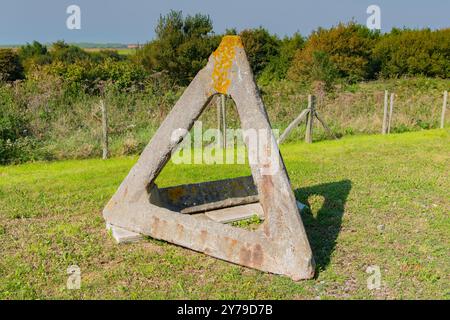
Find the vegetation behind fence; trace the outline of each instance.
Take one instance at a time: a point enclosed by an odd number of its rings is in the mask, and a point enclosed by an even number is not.
[[[1,133],[0,158],[3,163],[14,163],[32,160],[44,160],[98,157],[102,156],[102,113],[99,97],[86,94],[67,96],[66,92],[58,87],[57,80],[46,79],[31,85],[27,83],[18,83],[14,85],[0,86]],[[382,125],[383,115],[384,89],[396,94],[391,132],[402,132],[440,127],[443,93],[448,87],[448,80],[421,78],[394,80],[378,81],[342,86],[330,94],[317,97],[317,110],[336,136],[360,134],[380,134]],[[183,91],[183,88],[157,91],[123,93],[114,89],[106,90],[102,99],[107,107],[110,155],[115,156],[137,154],[142,150]],[[307,107],[309,88],[290,81],[278,81],[266,86],[261,86],[261,92],[273,127],[281,133],[300,112]],[[213,101],[200,118],[204,128],[217,128],[217,118],[215,101]],[[238,128],[240,124],[232,100],[227,100],[227,127]],[[303,124],[292,132],[287,141],[302,140],[305,132],[305,125]],[[314,130],[314,141],[328,138],[327,132],[317,125]]]
[[[102,118],[100,100],[104,101],[108,111],[111,155],[135,154],[141,150],[193,77],[204,65],[223,35],[214,33],[212,20],[206,15],[183,16],[181,12],[173,11],[159,19],[156,25],[156,38],[134,53],[125,56],[111,50],[87,51],[60,41],[48,46],[36,42],[22,46],[19,50],[0,49],[0,164],[46,159],[83,158],[101,155]],[[450,64],[450,29],[435,30],[406,30],[394,29],[386,34],[370,31],[364,26],[349,21],[328,29],[320,28],[307,37],[296,34],[282,39],[262,28],[239,31],[228,29],[225,34],[239,34],[260,87],[273,127],[282,130],[306,107],[308,94],[317,96],[317,110],[336,136],[363,133],[380,133],[383,114],[384,90],[395,94],[395,109],[393,115],[391,132],[397,132],[439,127],[443,91],[449,90]],[[208,108],[203,118],[206,127],[216,128],[216,108]],[[228,106],[227,126],[238,126],[237,114]],[[304,125],[290,135],[290,140],[299,139],[304,135]],[[325,134],[320,128],[314,131],[314,140],[323,139]]]

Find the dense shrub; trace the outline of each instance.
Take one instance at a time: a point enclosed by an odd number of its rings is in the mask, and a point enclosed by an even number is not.
[[[24,60],[37,56],[44,56],[48,54],[48,50],[46,46],[37,41],[33,41],[31,44],[29,43],[19,48],[19,54],[20,58]]]
[[[106,50],[105,49],[98,51],[90,52],[90,58],[93,62],[97,62],[98,63],[106,60],[119,61],[123,61],[127,59],[125,57],[120,55],[116,50]]]
[[[450,78],[450,27],[448,29],[433,31],[427,29],[423,30],[401,30],[395,29],[390,33],[383,36],[374,48],[374,60],[378,62],[381,68],[381,75],[385,77],[396,77],[406,75],[421,75],[433,77]]]
[[[25,115],[20,109],[13,97],[11,90],[6,87],[0,87],[0,164],[4,164],[19,158],[22,151],[21,149],[24,145],[24,139],[28,134],[28,124]]]
[[[220,38],[211,34],[213,29],[212,22],[209,16],[198,14],[191,16],[183,17],[181,11],[171,11],[168,15],[160,17],[157,26],[155,30],[157,39],[145,45],[143,49],[139,50],[134,58],[134,60],[143,65],[146,70],[152,72],[166,72],[176,82],[184,85],[189,83],[198,72],[207,62],[207,60],[211,53],[218,45]]]
[[[0,102],[0,139],[5,140],[9,140],[14,141],[19,137],[26,133],[26,122],[20,115],[20,114],[13,111],[16,108],[11,108],[11,105]]]
[[[108,83],[119,90],[127,91],[136,89],[142,87],[147,77],[145,70],[140,66],[135,64],[130,61],[118,61],[108,58],[99,63],[88,60],[79,60],[74,63],[66,64],[59,62],[55,62],[43,69],[48,73],[60,76],[70,91],[74,93],[81,91],[93,94],[98,94],[102,92],[104,86]]]
[[[63,41],[56,41],[52,46],[50,52],[51,57],[52,61],[61,62],[66,64],[70,64],[82,60],[90,60],[90,54],[84,50],[77,46],[68,44]]]
[[[377,70],[371,59],[372,49],[379,35],[371,31],[365,27],[351,22],[347,24],[341,24],[329,29],[324,29],[320,28],[311,34],[306,43],[304,48],[298,51],[296,54],[289,72],[289,78],[296,80],[300,79],[311,73],[310,69],[313,64],[316,52],[322,52],[327,54],[336,67],[339,77],[346,78],[353,82],[360,80],[373,78]]]
[[[285,79],[288,71],[291,65],[293,59],[297,50],[302,48],[304,44],[305,40],[299,33],[295,33],[292,37],[285,37],[280,43],[279,54],[275,56],[270,59],[267,65],[261,73],[259,79],[261,83],[267,84],[272,81]]]
[[[23,73],[23,68],[18,55],[14,51],[10,49],[0,49],[0,81],[14,81],[23,78],[24,74]]]
[[[147,78],[147,74],[144,69],[140,65],[136,65],[129,61],[116,61],[112,59],[106,59],[94,69],[94,79],[112,83],[113,86],[119,90],[124,90],[124,91],[136,89],[143,86],[144,82]]]
[[[51,63],[51,57],[48,51],[46,46],[36,41],[31,44],[27,43],[27,44],[18,49],[18,54],[22,63],[24,67],[27,72],[34,67]]]
[[[335,82],[338,77],[338,70],[334,62],[332,62],[328,53],[321,51],[316,51],[313,55],[313,59],[311,65],[306,69],[307,73],[306,75],[314,84],[315,82],[317,87],[318,83],[323,83],[325,91],[331,91]]]
[[[248,29],[241,32],[240,35],[248,58],[254,74],[258,77],[271,60],[278,56],[280,47],[280,43],[279,39],[275,36],[270,34],[266,29],[262,28],[255,29]]]

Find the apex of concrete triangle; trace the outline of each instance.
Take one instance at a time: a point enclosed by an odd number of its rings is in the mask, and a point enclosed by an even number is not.
[[[236,48],[244,48],[240,37],[236,36],[228,35],[230,36],[224,36],[219,46],[213,53],[214,63],[214,67],[212,75],[214,89],[219,93],[226,94],[228,93],[228,90],[231,84],[231,79],[230,72],[234,58],[235,60],[236,53]]]

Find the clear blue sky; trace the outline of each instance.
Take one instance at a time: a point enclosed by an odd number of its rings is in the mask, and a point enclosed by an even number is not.
[[[407,27],[416,28],[429,27],[433,29],[450,27],[450,0],[293,0],[229,0],[225,1],[211,0],[58,0],[0,0],[0,44],[20,44],[36,40],[46,43],[61,39],[71,42],[95,42],[102,43],[111,42],[126,43],[145,42],[154,38],[154,27],[160,14],[165,14],[172,9],[181,10],[186,14],[193,14],[199,12],[210,15],[214,23],[214,30],[219,33],[228,28],[235,27],[239,30],[246,28],[262,26],[281,36],[299,31],[303,36],[320,26],[327,27],[334,25],[340,21],[348,21],[352,19],[364,24],[367,18],[366,9],[371,4],[380,5],[382,12],[382,31],[388,31],[393,27]],[[71,3],[81,7],[82,15],[81,30],[67,30],[66,25],[66,9]]]

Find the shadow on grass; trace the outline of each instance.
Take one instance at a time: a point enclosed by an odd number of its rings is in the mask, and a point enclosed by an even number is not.
[[[350,180],[343,180],[338,182],[327,183],[309,187],[296,189],[295,192],[296,198],[301,202],[311,208],[311,197],[316,196],[323,197],[323,205],[317,212],[316,217],[313,217],[311,210],[307,209],[303,210],[302,217],[311,246],[316,264],[316,276],[327,267],[330,262],[331,256],[335,248],[336,240],[341,229],[342,218],[344,213],[345,205],[348,196],[351,189],[352,184]]]

